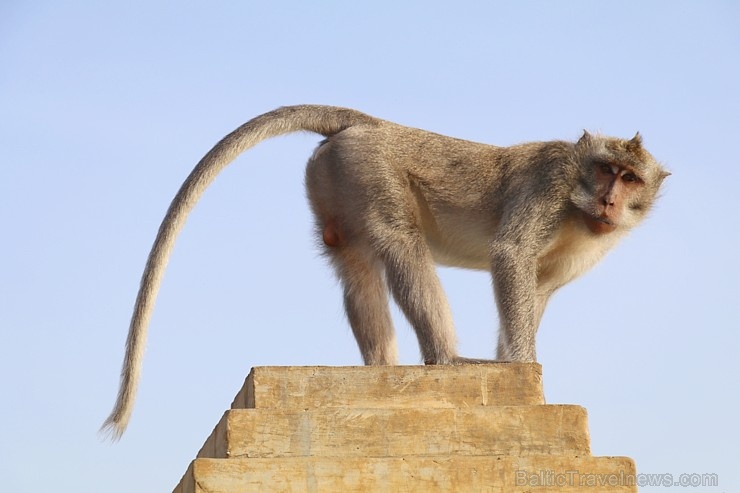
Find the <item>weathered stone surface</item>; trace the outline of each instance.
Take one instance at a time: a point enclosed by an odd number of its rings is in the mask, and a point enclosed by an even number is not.
[[[534,363],[501,363],[486,365],[436,366],[334,367],[254,367],[232,404],[232,408],[256,408],[311,409],[332,407],[387,408],[423,407],[428,408],[461,408],[481,406],[526,405],[544,404],[541,365]]]
[[[608,493],[636,492],[634,463],[631,459],[622,457],[538,456],[525,457],[498,456],[494,457],[450,457],[344,458],[220,459],[197,459],[191,464],[174,493],[325,492],[484,492],[490,493],[519,492]]]
[[[586,411],[582,407],[564,405],[479,407],[464,409],[377,409],[332,408],[303,411],[287,411],[279,409],[244,409],[227,411],[199,453],[197,457],[290,457],[313,456],[372,457],[468,455],[510,455],[525,456],[539,454],[562,455],[587,455],[590,451]]]
[[[445,492],[449,491],[502,493],[549,492],[636,492],[634,462],[625,457],[591,457],[586,411],[578,406],[544,404],[540,366],[536,364],[496,364],[459,366],[333,367],[263,367],[253,369],[228,412],[224,415],[175,489],[175,493],[315,492]]]

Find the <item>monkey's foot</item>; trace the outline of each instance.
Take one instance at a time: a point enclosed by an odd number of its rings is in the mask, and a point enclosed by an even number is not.
[[[481,364],[505,363],[503,361],[488,359],[483,359],[460,357],[456,357],[453,361],[453,365]]]
[[[506,361],[495,360],[487,359],[482,359],[470,358],[455,356],[451,361],[447,362],[425,361],[424,364],[427,365],[437,365],[444,364],[457,365],[480,364],[484,364],[505,363]]]

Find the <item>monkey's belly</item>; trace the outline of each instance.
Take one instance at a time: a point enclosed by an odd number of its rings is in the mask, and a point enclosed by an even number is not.
[[[478,270],[490,271],[491,265],[489,247],[493,226],[490,221],[469,216],[465,222],[461,222],[457,216],[451,216],[444,214],[432,214],[428,208],[424,208],[422,214],[422,224],[424,236],[436,263],[441,265]]]
[[[474,235],[456,234],[443,236],[435,234],[427,236],[427,240],[434,259],[436,263],[447,266],[479,270],[490,271],[490,257],[487,241],[481,241]]]
[[[441,250],[432,250],[434,259],[437,264],[451,267],[455,267],[476,270],[490,271],[490,261],[488,257],[483,258],[473,255],[465,256]]]

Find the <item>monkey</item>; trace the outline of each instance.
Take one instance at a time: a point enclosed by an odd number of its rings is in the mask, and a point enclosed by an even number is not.
[[[129,328],[119,390],[114,409],[101,428],[118,440],[128,425],[139,380],[147,328],[166,265],[177,236],[192,208],[218,173],[244,151],[269,138],[303,130],[324,136],[308,162],[305,174],[306,192],[315,220],[315,233],[341,284],[346,315],[365,365],[398,365],[396,340],[388,305],[390,293],[416,333],[423,362],[429,365],[498,362],[536,362],[535,336],[547,302],[554,292],[592,267],[621,237],[644,219],[653,204],[668,173],[643,146],[639,132],[629,140],[584,132],[576,142],[560,141],[533,142],[501,147],[458,139],[382,120],[352,109],[317,105],[284,106],[249,120],[217,143],[198,163],[177,192],[161,224],[144,269]],[[491,272],[500,325],[495,360],[468,359],[458,355],[452,314],[436,272],[436,264]]]

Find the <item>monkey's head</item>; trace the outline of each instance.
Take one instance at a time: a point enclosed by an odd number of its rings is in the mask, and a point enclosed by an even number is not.
[[[625,231],[635,226],[646,216],[654,201],[664,179],[670,175],[642,146],[642,139],[639,133],[629,140],[589,134],[585,130],[583,135],[575,145],[580,177],[571,195],[571,199],[582,215],[585,224],[593,234],[607,234],[619,230]]]

